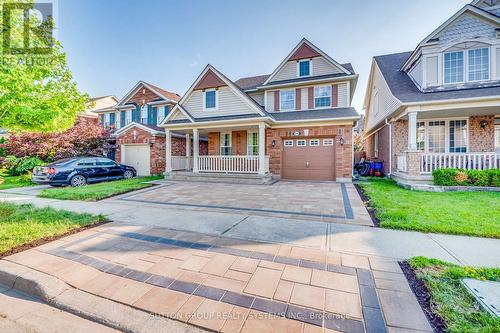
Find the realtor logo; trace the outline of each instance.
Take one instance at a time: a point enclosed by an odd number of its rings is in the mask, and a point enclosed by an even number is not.
[[[0,9],[1,11],[2,29],[1,33],[2,37],[2,53],[6,55],[46,54],[50,53],[54,43],[54,31],[55,21],[54,0],[38,0],[34,2],[15,1],[13,2],[4,2]]]

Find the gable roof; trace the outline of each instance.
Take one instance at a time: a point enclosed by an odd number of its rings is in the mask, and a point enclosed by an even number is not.
[[[444,91],[439,91],[421,92],[410,78],[408,74],[400,69],[407,60],[413,53],[413,51],[405,52],[373,57],[392,93],[392,95],[404,103],[435,101],[455,99],[463,99],[483,97],[494,96],[500,96],[500,85],[485,87],[476,87],[451,89]]]
[[[118,101],[117,106],[123,106],[140,88],[142,86],[148,89],[163,99],[168,102],[177,103],[180,99],[179,95],[168,91],[146,82],[141,80],[136,84],[134,86],[123,98]]]
[[[419,52],[422,46],[427,43],[431,41],[440,33],[458,19],[467,13],[471,13],[476,15],[482,18],[492,22],[500,25],[500,17],[493,14],[483,9],[473,6],[475,5],[467,4],[427,36],[419,43],[415,49],[403,64],[402,63],[401,70],[409,69],[408,68],[413,62],[415,57]]]
[[[209,69],[194,87],[193,90],[198,90],[210,88],[216,88],[228,85],[211,70]]]
[[[271,79],[285,66],[288,61],[294,60],[290,58],[297,56],[297,51],[301,50],[300,53],[310,52],[315,51],[318,55],[323,57],[329,62],[333,65],[337,67],[346,75],[352,74],[345,68],[340,64],[334,60],[329,56],[305,38],[303,38],[289,54],[271,74],[262,85],[267,85]]]

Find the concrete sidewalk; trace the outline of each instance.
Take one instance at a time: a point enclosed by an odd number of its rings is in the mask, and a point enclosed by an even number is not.
[[[30,195],[15,194],[0,191],[0,200],[16,203],[31,203],[38,207],[50,206],[59,209],[96,214],[104,214],[114,221],[126,224],[156,226],[178,230],[183,230],[242,239],[278,243],[283,243],[331,251],[396,259],[405,259],[419,255],[435,258],[466,265],[496,267],[500,267],[500,240],[475,237],[446,235],[394,230],[336,223],[328,223],[286,218],[265,217],[214,211],[196,211],[148,203],[128,203],[114,199],[109,199],[97,202],[66,201],[40,198]]]

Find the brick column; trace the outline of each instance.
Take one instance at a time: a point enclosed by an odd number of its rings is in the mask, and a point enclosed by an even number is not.
[[[407,174],[410,176],[419,176],[420,174],[420,163],[421,153],[420,151],[416,151],[412,150],[414,151],[407,151],[405,152],[407,160]]]

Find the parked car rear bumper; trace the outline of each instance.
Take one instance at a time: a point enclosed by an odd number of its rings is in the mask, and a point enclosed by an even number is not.
[[[48,177],[44,176],[32,176],[31,180],[33,182],[32,183],[40,185],[66,185],[69,183],[65,180],[54,180]]]

